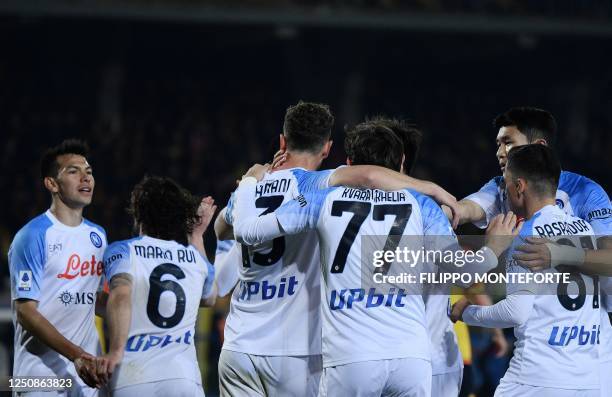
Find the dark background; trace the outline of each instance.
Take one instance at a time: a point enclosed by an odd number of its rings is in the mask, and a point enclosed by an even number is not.
[[[96,180],[94,200],[85,216],[105,227],[110,241],[131,237],[131,222],[125,211],[131,187],[147,173],[171,176],[194,193],[213,196],[221,207],[225,204],[237,178],[255,161],[265,161],[277,144],[286,108],[300,99],[328,103],[336,117],[333,152],[324,167],[334,167],[344,162],[343,129],[373,115],[382,114],[410,119],[425,131],[425,139],[414,175],[435,181],[460,198],[476,190],[499,172],[495,156],[493,117],[515,105],[532,105],[552,111],[559,124],[558,148],[564,169],[590,176],[610,192],[612,157],[612,43],[611,8],[608,2],[420,1],[407,7],[393,1],[246,1],[208,2],[186,1],[118,1],[102,3],[95,1],[57,2],[57,7],[41,0],[31,7],[18,2],[0,2],[0,147],[2,204],[0,208],[0,293],[4,307],[9,306],[6,255],[12,237],[28,220],[47,209],[50,201],[39,176],[38,161],[43,149],[71,136],[87,140],[92,148],[90,159]],[[213,250],[216,242],[209,230],[207,246]],[[0,330],[4,340],[10,340],[10,330]]]

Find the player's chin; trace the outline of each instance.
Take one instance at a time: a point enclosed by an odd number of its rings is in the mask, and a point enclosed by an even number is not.
[[[75,197],[73,199],[73,205],[76,207],[82,207],[80,208],[87,206],[91,204],[93,198],[93,194],[91,193],[80,193]]]

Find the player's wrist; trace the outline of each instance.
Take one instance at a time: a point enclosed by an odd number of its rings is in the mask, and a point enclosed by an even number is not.
[[[83,349],[76,345],[72,345],[66,357],[72,362],[74,362],[78,359],[85,355],[86,353]]]
[[[586,253],[585,250],[581,248],[555,244],[556,243],[545,243],[550,253],[550,266],[555,267],[560,265],[579,266],[584,265]]]

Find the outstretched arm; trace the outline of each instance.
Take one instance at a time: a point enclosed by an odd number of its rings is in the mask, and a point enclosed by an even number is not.
[[[455,228],[459,220],[458,213],[457,201],[455,197],[436,184],[432,182],[420,180],[384,167],[364,165],[358,165],[356,166],[342,167],[335,170],[331,175],[329,181],[329,186],[344,186],[361,187],[391,191],[409,188],[430,196],[439,204],[447,206],[450,212],[450,218]]]
[[[459,226],[466,223],[478,223],[484,221],[486,217],[485,211],[478,204],[471,200],[467,199],[463,199],[456,203],[456,206],[454,210],[446,205],[442,205],[442,208],[449,219],[453,221],[454,227],[455,220]]]
[[[455,322],[460,320],[469,325],[491,328],[509,328],[518,326],[526,322],[531,313],[535,299],[535,295],[527,292],[523,292],[510,295],[494,305],[490,306],[485,306],[471,305],[467,299],[463,298],[454,305],[451,312],[451,320]]]
[[[574,247],[557,244],[545,238],[541,238],[529,237],[526,244],[517,247],[517,252],[512,256],[520,265],[533,271],[539,271],[560,265],[565,265],[574,266],[582,272],[589,274],[612,277],[612,250],[610,237],[606,237],[598,239],[598,250],[583,249],[582,247]]]

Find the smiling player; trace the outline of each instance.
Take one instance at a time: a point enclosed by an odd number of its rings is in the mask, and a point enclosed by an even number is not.
[[[77,373],[83,376],[91,387],[98,384],[98,379],[85,370],[99,349],[99,342],[94,323],[96,296],[103,270],[102,258],[106,244],[105,230],[83,218],[83,209],[91,203],[95,184],[92,169],[86,158],[88,149],[84,143],[74,140],[67,140],[48,150],[41,159],[41,170],[45,188],[50,192],[52,200],[50,209],[33,219],[18,232],[11,245],[9,255],[13,317],[15,332],[14,376],[33,376],[56,377],[70,380],[63,385],[71,387],[70,395],[83,396],[97,396],[97,390],[89,387],[80,380]],[[64,395],[63,391],[59,391],[43,396]],[[29,392],[22,395],[37,396],[36,392]]]

